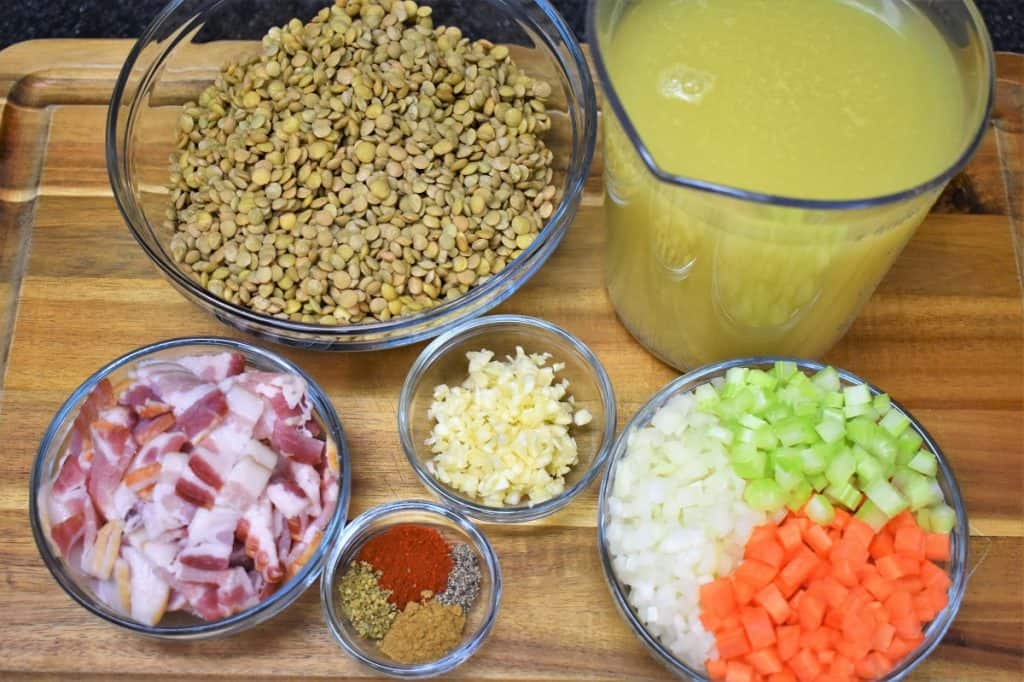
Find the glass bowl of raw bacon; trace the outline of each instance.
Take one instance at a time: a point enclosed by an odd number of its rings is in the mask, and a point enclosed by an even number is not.
[[[144,635],[169,639],[199,639],[235,633],[271,618],[291,604],[320,576],[326,553],[345,525],[350,487],[349,456],[341,424],[324,391],[297,366],[270,351],[227,338],[186,338],[160,342],[134,351],[105,366],[81,385],[60,408],[41,442],[31,476],[30,513],[34,536],[43,560],[59,584],[75,601],[105,620]]]

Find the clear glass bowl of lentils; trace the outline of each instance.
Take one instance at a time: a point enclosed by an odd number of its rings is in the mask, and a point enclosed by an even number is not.
[[[399,346],[429,338],[502,302],[532,276],[558,246],[575,214],[595,147],[596,100],[581,48],[560,16],[546,2],[450,0],[182,0],[172,3],[154,20],[128,57],[115,88],[107,130],[107,164],[117,202],[137,242],[179,292],[229,325],[274,341],[322,349],[361,350]]]

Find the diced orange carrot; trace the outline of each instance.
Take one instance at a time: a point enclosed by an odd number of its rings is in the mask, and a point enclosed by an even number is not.
[[[896,586],[893,580],[888,580],[877,574],[865,578],[862,583],[865,589],[876,599],[883,601],[889,597],[895,589]]]
[[[775,647],[768,647],[753,652],[747,656],[747,660],[759,674],[768,675],[782,671],[783,666]]]
[[[838,630],[841,630],[842,626],[842,619],[843,613],[841,608],[829,608],[826,612],[826,614],[823,620],[823,624],[828,627]]]
[[[884,652],[888,650],[892,643],[895,633],[895,628],[888,623],[877,626],[872,634],[872,647],[874,650]]]
[[[894,534],[901,528],[909,526],[912,527],[917,527],[916,521],[910,511],[906,510],[889,520],[885,528]]]
[[[903,638],[898,636],[894,637],[890,646],[884,653],[889,660],[896,661],[901,660],[914,650],[923,640],[923,635],[919,632],[915,638]]]
[[[847,641],[853,641],[860,640],[870,636],[871,623],[867,622],[861,617],[861,612],[849,610],[843,612],[842,637]]]
[[[840,609],[842,611],[858,611],[864,606],[873,600],[871,594],[862,586],[858,585],[851,589],[848,594],[846,599]]]
[[[801,632],[799,626],[793,625],[785,625],[776,629],[777,647],[780,660],[784,662],[788,661],[798,652],[800,645]]]
[[[855,666],[849,659],[838,653],[833,659],[829,667],[829,677],[834,680],[839,679],[845,679],[849,678],[855,674]]]
[[[947,572],[927,559],[920,564],[920,576],[926,589],[931,588],[947,589],[951,584],[951,580]]]
[[[766,586],[755,595],[754,600],[755,603],[765,608],[775,624],[779,625],[785,623],[790,614],[791,610],[790,606],[779,590],[776,585],[772,583]]]
[[[851,561],[856,568],[868,562],[869,555],[867,546],[862,546],[859,540],[844,538],[833,545],[830,555],[831,560],[845,559]]]
[[[917,615],[921,620],[926,622],[935,618],[935,616],[945,608],[948,602],[948,595],[945,589],[939,588],[928,588],[912,598]]]
[[[762,525],[755,527],[747,541],[747,545],[758,544],[765,541],[772,541],[776,540],[778,533],[778,528],[775,524],[767,523]]]
[[[730,660],[727,664],[725,682],[754,682],[755,678],[754,670],[747,664],[737,660]]]
[[[919,575],[920,569],[920,560],[910,557],[898,554],[894,555],[894,556],[901,569],[904,576],[915,576]]]
[[[860,676],[866,679],[877,679],[883,677],[892,667],[891,662],[882,654],[878,652],[871,652],[864,658],[855,663],[855,672]]]
[[[801,546],[794,554],[787,564],[779,572],[779,580],[785,585],[800,586],[817,567],[821,560],[806,546]],[[787,590],[783,590],[784,595]]]
[[[749,606],[743,608],[740,613],[741,622],[751,646],[754,650],[769,646],[775,643],[776,635],[772,622],[766,610],[758,606]]]
[[[721,658],[715,659],[710,659],[710,658],[705,661],[705,665],[707,672],[709,678],[713,680],[724,680],[727,672],[727,661]]]
[[[836,653],[832,648],[819,650],[817,653],[818,660],[824,665],[829,665],[836,655]]]
[[[822,671],[821,666],[813,652],[808,649],[801,649],[798,653],[789,663],[789,665],[800,682],[812,682],[818,678]]]
[[[797,678],[788,667],[784,667],[782,671],[769,675],[766,682],[798,682]]]
[[[703,612],[710,612],[719,617],[726,617],[737,610],[733,591],[729,580],[724,577],[702,585],[699,589],[699,604]]]
[[[822,578],[822,584],[826,602],[833,608],[839,607],[845,600],[848,595],[849,591],[841,582],[831,575]]]
[[[869,638],[851,640],[841,639],[836,646],[837,652],[852,662],[858,661],[865,657],[870,651],[871,647],[871,640]]]
[[[757,560],[777,569],[781,567],[785,561],[785,551],[782,546],[775,538],[766,540],[762,540],[756,543],[748,542],[744,550],[744,559],[749,560]]]
[[[831,564],[826,560],[821,560],[817,565],[808,578],[814,580],[819,580],[831,575],[832,569]],[[827,555],[820,557],[823,559],[827,559]]]
[[[719,630],[716,634],[716,643],[720,657],[724,659],[733,659],[747,654],[751,651],[751,647],[743,628],[740,626],[734,628]]]
[[[832,575],[839,582],[846,587],[852,587],[858,584],[858,579],[852,562],[846,559],[841,559],[837,560],[832,555],[832,564],[833,568]]]
[[[743,580],[737,579],[735,573],[729,578],[733,591],[734,599],[737,609],[750,603],[756,591],[754,587],[749,583]]]
[[[876,535],[869,546],[869,552],[872,558],[877,559],[893,553],[893,548],[894,542],[892,534],[884,529]]]
[[[828,649],[832,648],[833,631],[829,628],[822,627],[815,630],[802,632],[800,642],[801,648],[809,648],[816,651]]]
[[[903,568],[897,560],[897,555],[886,555],[876,560],[876,565],[880,574],[884,579],[892,581],[904,576]]]
[[[802,543],[802,535],[799,524],[797,524],[795,518],[791,517],[778,527],[778,539],[786,552],[787,557],[797,550]]]
[[[926,557],[931,560],[936,561],[948,561],[950,557],[950,543],[949,536],[945,534],[928,533],[926,537]]]
[[[722,619],[710,611],[701,609],[699,616],[699,619],[705,628],[711,632],[715,632],[723,626]]]
[[[737,580],[741,580],[746,582],[753,587],[755,591],[758,590],[771,582],[779,571],[774,567],[764,562],[754,559],[745,559],[731,575]]]
[[[912,609],[912,599],[909,593],[901,591],[896,591],[884,601],[884,605],[890,617],[890,623],[902,613]]]
[[[820,557],[827,558],[829,551],[832,546],[832,541],[823,527],[818,525],[813,525],[808,527],[803,539]]]
[[[926,555],[926,535],[916,526],[903,526],[894,534],[893,548],[895,553],[912,558],[918,561],[925,559]]]
[[[894,581],[896,589],[908,592],[913,595],[924,590],[925,586],[923,579],[917,575],[908,575]]]
[[[843,540],[849,540],[858,544],[866,550],[869,546],[875,535],[874,531],[869,525],[857,518],[851,518],[844,529]]]
[[[878,601],[873,601],[866,605],[861,611],[862,617],[874,624],[875,626],[885,624],[889,622],[889,617],[887,612],[882,603]]]
[[[806,631],[816,629],[820,626],[824,616],[825,606],[822,600],[808,593],[804,595],[799,604],[798,609],[801,627]]]
[[[841,508],[836,507],[834,511],[833,519],[830,525],[834,528],[841,530],[846,526],[848,522],[852,517],[848,512]]]
[[[921,633],[921,622],[916,613],[913,609],[909,609],[901,615],[893,618],[891,622],[899,636],[905,638],[911,638]]]

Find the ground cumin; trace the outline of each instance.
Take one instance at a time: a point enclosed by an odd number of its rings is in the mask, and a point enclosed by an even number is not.
[[[444,605],[434,600],[431,592],[424,592],[422,604],[411,600],[405,608],[395,619],[391,627],[379,645],[382,652],[397,663],[404,664],[424,663],[439,659],[455,647],[460,641],[466,619],[462,608],[456,604]]]

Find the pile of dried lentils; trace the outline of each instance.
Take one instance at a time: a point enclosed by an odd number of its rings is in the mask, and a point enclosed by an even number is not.
[[[213,84],[185,106],[178,123],[177,152],[172,156],[171,200],[166,222],[172,233],[170,252],[186,273],[219,298],[278,318],[329,325],[388,319],[417,312],[458,297],[500,271],[534,240],[558,201],[552,179],[552,154],[540,137],[552,127],[545,104],[552,91],[550,84],[527,76],[510,58],[508,48],[484,40],[468,41],[456,27],[433,26],[430,8],[408,0],[337,0],[305,25],[298,18],[264,36],[261,56],[227,65]]]

